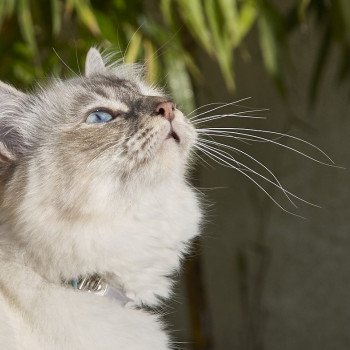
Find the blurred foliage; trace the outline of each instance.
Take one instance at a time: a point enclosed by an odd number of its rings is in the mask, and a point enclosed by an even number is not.
[[[234,60],[237,53],[243,53],[245,57],[250,57],[246,37],[252,30],[257,30],[263,61],[267,71],[274,80],[281,93],[285,93],[285,67],[288,50],[288,41],[293,31],[306,25],[313,25],[323,32],[323,38],[315,62],[310,91],[311,100],[314,99],[332,47],[336,45],[343,59],[339,72],[339,79],[347,78],[350,71],[350,0],[293,0],[288,11],[281,11],[278,6],[278,1],[266,0],[114,0],[106,1],[86,0],[0,0],[0,76],[2,80],[9,80],[20,86],[30,86],[35,81],[47,75],[61,75],[70,68],[75,71],[79,71],[84,62],[84,57],[88,48],[97,44],[103,48],[114,47],[126,62],[143,61],[147,69],[147,79],[151,82],[160,82],[167,85],[177,100],[181,102],[186,111],[191,108],[193,103],[192,81],[202,79],[197,60],[199,47],[206,52],[218,63],[228,89],[235,91]]]

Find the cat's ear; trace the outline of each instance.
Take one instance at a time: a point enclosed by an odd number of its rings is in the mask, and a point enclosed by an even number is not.
[[[20,140],[22,139],[19,129],[19,117],[23,112],[21,108],[26,97],[26,94],[7,84],[0,81],[0,163],[9,163],[16,160],[19,149],[22,147]]]
[[[103,59],[99,51],[95,48],[90,48],[87,54],[85,65],[85,74],[86,76],[90,76],[96,74],[103,73],[107,70],[106,69]]]

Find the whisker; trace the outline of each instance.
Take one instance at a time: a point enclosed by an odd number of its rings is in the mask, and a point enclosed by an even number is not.
[[[198,119],[193,121],[193,124],[198,124],[209,121],[223,118],[230,117],[242,118],[257,119],[267,119],[266,117],[260,116],[254,116],[243,114],[244,113],[251,113],[255,112],[266,111],[266,109],[256,109],[254,110],[250,110],[228,114],[224,114],[220,115],[220,114]]]
[[[283,187],[279,181],[271,171],[261,163],[259,164],[263,167],[273,176],[276,181],[276,182],[271,181],[270,179],[259,173],[250,168],[246,165],[236,160],[235,161],[235,162],[249,170],[253,173],[281,190],[289,201],[290,201],[293,206],[297,208],[297,205],[293,202],[289,196],[291,196],[309,205],[316,207],[321,208],[320,206],[306,200],[302,198],[287,190]],[[216,150],[218,153],[222,151],[220,148]],[[214,148],[209,146],[211,150],[215,151],[214,150]],[[249,156],[248,154],[245,155]]]
[[[77,50],[77,46],[75,48],[76,50],[75,51],[76,61],[78,69],[78,71],[81,77],[82,75],[82,73],[80,67],[78,56]]]
[[[273,178],[278,186],[284,193],[286,197],[291,203],[293,206],[297,207],[296,205],[291,199],[288,195],[288,192],[282,185],[275,174],[266,166],[255,158],[247,153],[235,147],[229,146],[231,145],[226,145],[215,141],[207,140],[203,140],[202,138],[202,142],[208,143],[223,147],[230,149],[231,149],[242,154],[250,159],[266,170]]]
[[[201,149],[202,152],[217,163],[228,167],[236,170],[242,174],[246,177],[262,190],[272,201],[276,205],[282,210],[287,213],[291,215],[305,219],[306,218],[302,216],[297,214],[290,211],[285,208],[272,197],[272,195],[256,181],[250,176],[245,172],[226,161],[221,159],[215,155],[209,153],[208,151]],[[197,145],[194,146],[197,147]]]
[[[214,168],[211,164],[207,162],[204,158],[199,155],[197,151],[196,153],[196,157],[198,157],[202,162],[210,167],[210,168]]]
[[[251,145],[248,141],[256,141],[253,139],[251,139],[237,136],[231,135],[231,137],[245,144],[250,145]],[[215,139],[214,140],[213,136],[218,136],[218,134],[217,133],[213,133],[201,131],[201,130],[205,130],[203,129],[197,129],[197,131],[200,130],[200,131],[198,134],[201,136],[202,135],[207,136],[214,141]],[[231,134],[226,134],[229,135]],[[262,140],[261,142],[263,142]]]
[[[227,158],[228,158],[233,161],[238,165],[236,166],[239,166],[238,162],[236,160],[232,155],[225,151],[221,150],[220,150],[222,155],[224,155],[225,154]],[[211,148],[207,145],[201,142],[197,142],[197,145],[202,146],[202,148],[203,148],[208,151],[209,148]]]
[[[130,45],[134,37],[142,27],[144,24],[145,23],[141,23],[134,33],[132,35],[128,42],[127,46],[126,47],[123,55],[122,62],[125,62],[125,58]]]
[[[201,106],[193,110],[187,114],[187,118],[188,117],[195,112],[208,106],[213,105],[226,105],[226,102],[211,102],[213,103],[209,103]]]
[[[246,137],[240,136],[233,136],[233,134],[228,132],[226,134],[228,137],[230,134],[230,137],[240,141],[248,145],[252,145],[248,142],[260,143],[267,143],[271,141],[276,141],[281,139],[285,136],[280,136],[269,139],[265,139],[261,140],[253,138],[250,134],[246,134],[248,135]],[[199,134],[209,136],[218,136],[218,133],[212,134],[206,132],[202,132]],[[225,135],[225,133],[223,130],[222,135]],[[248,141],[247,142],[243,142],[244,141]]]
[[[202,115],[207,114],[214,111],[224,107],[240,103],[241,102],[246,100],[251,99],[251,97],[248,97],[244,98],[228,103],[225,104],[203,112],[188,119],[191,120],[197,118]]]
[[[231,134],[235,135],[244,136],[254,139],[263,140],[270,143],[275,144],[279,146],[293,151],[301,155],[318,163],[328,166],[334,167],[341,168],[341,167],[336,166],[334,161],[323,151],[318,147],[309,142],[297,137],[290,135],[282,133],[272,131],[256,129],[242,128],[207,128],[205,129],[197,129],[197,132],[202,133],[200,132],[212,133],[215,135],[222,137],[231,137]],[[304,153],[292,147],[288,146],[284,144],[271,139],[266,138],[261,136],[247,133],[240,132],[240,130],[245,131],[249,131],[267,133],[271,134],[278,135],[296,140],[306,144],[311,147],[315,149],[324,155],[327,159],[331,161],[332,164],[326,163]]]
[[[153,54],[149,59],[144,62],[145,67],[146,66],[150,60],[154,60],[160,57],[160,54],[157,53],[160,51],[167,45],[172,41],[174,40],[174,39],[182,29],[183,28],[183,24],[175,33],[160,46]]]
[[[69,67],[59,55],[55,49],[56,48],[52,48],[54,52],[59,59],[65,67],[71,71],[71,72],[77,76],[79,76],[74,70]]]

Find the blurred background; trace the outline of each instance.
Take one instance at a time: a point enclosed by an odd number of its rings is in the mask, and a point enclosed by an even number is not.
[[[330,164],[329,160],[314,148],[287,136],[242,130],[249,128],[285,133],[308,141],[320,147],[340,166],[349,167],[350,153],[350,120],[349,116],[350,68],[350,0],[110,0],[0,0],[0,79],[11,83],[19,88],[30,89],[50,76],[72,77],[83,69],[86,52],[92,44],[116,53],[121,62],[143,62],[146,68],[146,80],[165,87],[173,96],[180,108],[192,117],[199,127],[231,127],[236,132],[249,133],[236,138],[216,137],[206,139],[237,148],[256,158],[273,172],[286,189],[323,208],[317,208],[296,200],[297,209],[288,201],[270,173],[241,152],[221,146],[221,155],[212,150],[212,159],[201,152],[192,174],[192,182],[205,197],[205,223],[202,236],[194,242],[194,248],[186,261],[170,305],[163,308],[176,348],[203,350],[295,350],[350,349],[350,219],[350,176],[347,170],[323,165],[290,149],[294,148],[317,160]],[[223,156],[222,150],[228,152],[240,162],[266,177],[270,182]],[[289,211],[305,217],[301,219],[279,208],[267,194]],[[237,167],[240,171],[219,164],[224,158]],[[248,179],[249,174],[268,194]],[[226,118],[215,118],[223,114],[231,114]],[[231,103],[247,97],[251,97],[236,104]],[[265,119],[242,117],[246,115]]]

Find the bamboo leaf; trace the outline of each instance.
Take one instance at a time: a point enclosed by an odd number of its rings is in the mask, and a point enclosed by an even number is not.
[[[299,5],[298,3],[297,11],[299,19],[303,21],[304,20],[306,16],[306,12],[311,3],[311,0],[299,0]]]
[[[231,92],[235,88],[233,71],[232,67],[233,55],[233,43],[231,37],[232,33],[228,32],[227,28],[220,27],[220,9],[216,5],[216,0],[207,0],[205,3],[205,12],[207,16],[210,30],[211,30],[213,40],[215,56],[216,57],[227,87]]]
[[[176,103],[180,105],[182,110],[186,113],[188,113],[194,109],[194,100],[193,91],[190,78],[185,66],[185,62],[177,57],[168,52],[164,57],[165,66],[167,73],[167,81],[172,95]]]
[[[12,16],[15,9],[16,4],[16,0],[1,0],[0,3],[0,29],[1,29],[3,21],[7,18],[8,18]]]
[[[323,71],[329,56],[331,41],[331,32],[329,24],[324,31],[323,36],[318,53],[312,76],[310,88],[310,105],[314,104],[317,93],[319,89],[321,79]]]
[[[3,21],[7,18],[11,17],[15,8],[16,2],[16,0],[4,0],[0,1],[0,29],[1,29]]]
[[[227,34],[232,42],[232,43],[236,42],[236,38],[238,30],[238,15],[237,0],[218,0],[218,2],[222,15],[225,30]]]
[[[120,45],[119,44],[118,31],[116,23],[113,20],[111,16],[106,15],[106,14],[101,12],[95,11],[95,15],[100,29],[103,37],[112,43]]]
[[[52,29],[53,35],[58,35],[60,31],[61,27],[61,4],[59,0],[51,0],[51,9],[52,25]]]
[[[257,17],[257,10],[256,5],[254,5],[252,1],[248,1],[243,3],[240,9],[237,20],[237,28],[235,41],[234,46],[236,46],[240,45],[242,41],[250,30],[251,30],[254,24]]]
[[[99,35],[100,33],[100,29],[98,25],[98,23],[95,16],[93,12],[89,1],[87,0],[71,0],[71,2],[76,10],[78,16],[81,21],[90,31],[92,33],[95,35]]]
[[[34,25],[30,9],[29,0],[19,0],[18,3],[18,12],[17,10],[19,24],[22,35],[31,50],[32,54],[32,55],[36,55],[38,51],[37,46],[37,42],[36,42]]]
[[[267,69],[272,75],[276,75],[278,72],[278,50],[277,43],[275,39],[273,31],[269,23],[265,17],[259,18],[260,40],[260,44],[262,51],[263,56]]]
[[[161,7],[161,12],[165,20],[168,24],[172,24],[173,23],[172,6],[172,0],[161,0],[160,9]]]
[[[182,16],[182,18],[189,28],[192,34],[205,49],[209,53],[213,52],[211,44],[211,36],[208,30],[203,10],[202,4],[200,0],[190,0],[192,1],[184,0],[177,0],[178,5]]]
[[[1,31],[2,24],[5,18],[6,18],[5,11],[5,2],[3,1],[1,2],[0,3],[0,29]]]
[[[136,62],[137,59],[141,48],[142,39],[142,35],[136,30],[131,30],[131,37],[128,45],[127,50],[125,53],[125,62],[127,62],[131,63]]]
[[[182,50],[181,55],[185,64],[188,69],[189,73],[191,73],[196,79],[200,79],[203,77],[198,67],[192,57],[186,50]]]
[[[144,43],[145,58],[145,62],[147,73],[147,79],[150,84],[154,84],[156,82],[157,78],[157,69],[158,65],[156,51],[151,41],[147,40]]]
[[[5,7],[5,12],[6,16],[12,16],[14,12],[16,4],[16,0],[8,0],[4,1],[4,2],[6,6]]]
[[[218,12],[218,10],[216,6],[216,1],[214,0],[207,0],[204,5],[205,13],[207,17],[210,31],[211,32],[212,40],[216,50],[218,46],[222,45],[222,33],[220,27],[220,22]]]
[[[281,52],[285,45],[285,30],[282,18],[275,9],[266,2],[263,2],[264,6],[261,6],[261,12],[258,20],[259,30],[259,41],[266,69],[274,79],[280,92],[283,93],[284,90],[282,72],[282,67]]]
[[[342,33],[340,33],[346,43],[350,45],[350,2],[347,0],[335,0],[333,4],[335,8],[334,14],[335,16],[334,21],[339,22],[337,23],[341,22],[341,29]]]

